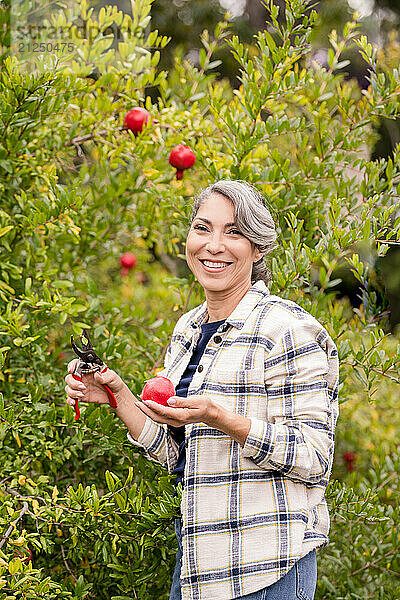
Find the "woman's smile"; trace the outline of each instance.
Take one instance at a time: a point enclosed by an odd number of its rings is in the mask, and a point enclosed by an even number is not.
[[[226,271],[225,270],[233,263],[231,262],[213,261],[209,260],[205,260],[199,259],[201,264],[202,264],[205,271],[214,273]]]

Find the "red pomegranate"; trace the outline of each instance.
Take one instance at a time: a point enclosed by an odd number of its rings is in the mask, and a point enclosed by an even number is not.
[[[183,144],[178,144],[171,150],[169,158],[169,163],[177,169],[176,178],[180,181],[183,177],[183,171],[193,166],[196,160],[196,157],[193,151],[187,146]]]
[[[354,469],[354,462],[356,458],[356,454],[353,452],[347,452],[343,454],[343,457],[347,467],[348,472],[349,471],[353,471]]]
[[[124,127],[130,130],[136,135],[142,131],[144,126],[148,121],[149,117],[149,113],[145,108],[137,107],[127,112],[124,118]]]
[[[175,396],[175,389],[172,383],[168,378],[161,376],[157,376],[147,381],[141,393],[140,397],[144,400],[151,400],[160,404],[164,406],[168,406],[167,401],[170,397]]]
[[[125,252],[120,258],[120,263],[123,269],[129,270],[136,266],[137,261],[136,257],[133,253],[129,252]]]

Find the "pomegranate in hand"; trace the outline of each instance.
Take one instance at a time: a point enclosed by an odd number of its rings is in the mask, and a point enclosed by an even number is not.
[[[187,146],[182,144],[177,144],[171,151],[169,158],[169,163],[177,169],[176,175],[176,179],[181,180],[183,177],[183,171],[193,166],[196,160],[196,157],[193,151]]]
[[[175,396],[175,390],[174,386],[171,381],[167,378],[162,376],[157,376],[147,381],[141,393],[140,397],[144,400],[150,400],[158,403],[164,406],[169,406],[167,401],[170,397]]]

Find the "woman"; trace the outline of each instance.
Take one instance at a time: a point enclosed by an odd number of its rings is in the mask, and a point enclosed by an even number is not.
[[[177,560],[169,600],[278,600],[313,599],[316,583],[316,549],[328,542],[329,518],[324,494],[332,465],[335,423],[337,418],[338,360],[334,343],[318,321],[295,303],[270,294],[267,287],[268,277],[264,257],[274,247],[276,236],[273,221],[260,193],[245,182],[224,180],[209,186],[195,200],[186,245],[186,261],[205,292],[205,302],[180,317],[174,329],[162,373],[175,384],[176,394],[165,408],[153,402],[136,402],[133,395],[114,371],[95,375],[85,388],[70,376],[66,377],[68,402],[72,404],[78,399],[106,403],[108,398],[99,384],[108,383],[117,397],[117,413],[127,426],[130,441],[143,449],[147,457],[160,463],[182,483],[181,519],[176,519],[175,526],[178,542]]]

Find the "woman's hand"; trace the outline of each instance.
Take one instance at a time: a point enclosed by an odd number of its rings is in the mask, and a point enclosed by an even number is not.
[[[197,423],[201,422],[213,427],[218,420],[217,416],[219,407],[209,397],[201,395],[194,395],[186,398],[175,396],[168,399],[169,406],[167,407],[153,401],[134,402],[147,416],[148,416],[154,421],[176,427],[182,426],[191,423]]]
[[[109,404],[109,398],[103,384],[105,384],[109,387],[116,397],[123,388],[125,384],[119,375],[115,371],[108,369],[102,374],[98,372],[90,374],[82,374],[82,382],[74,379],[72,375],[79,359],[74,359],[68,365],[68,374],[65,378],[66,385],[65,389],[67,396],[67,403],[72,406],[75,406],[76,400],[90,403]]]

